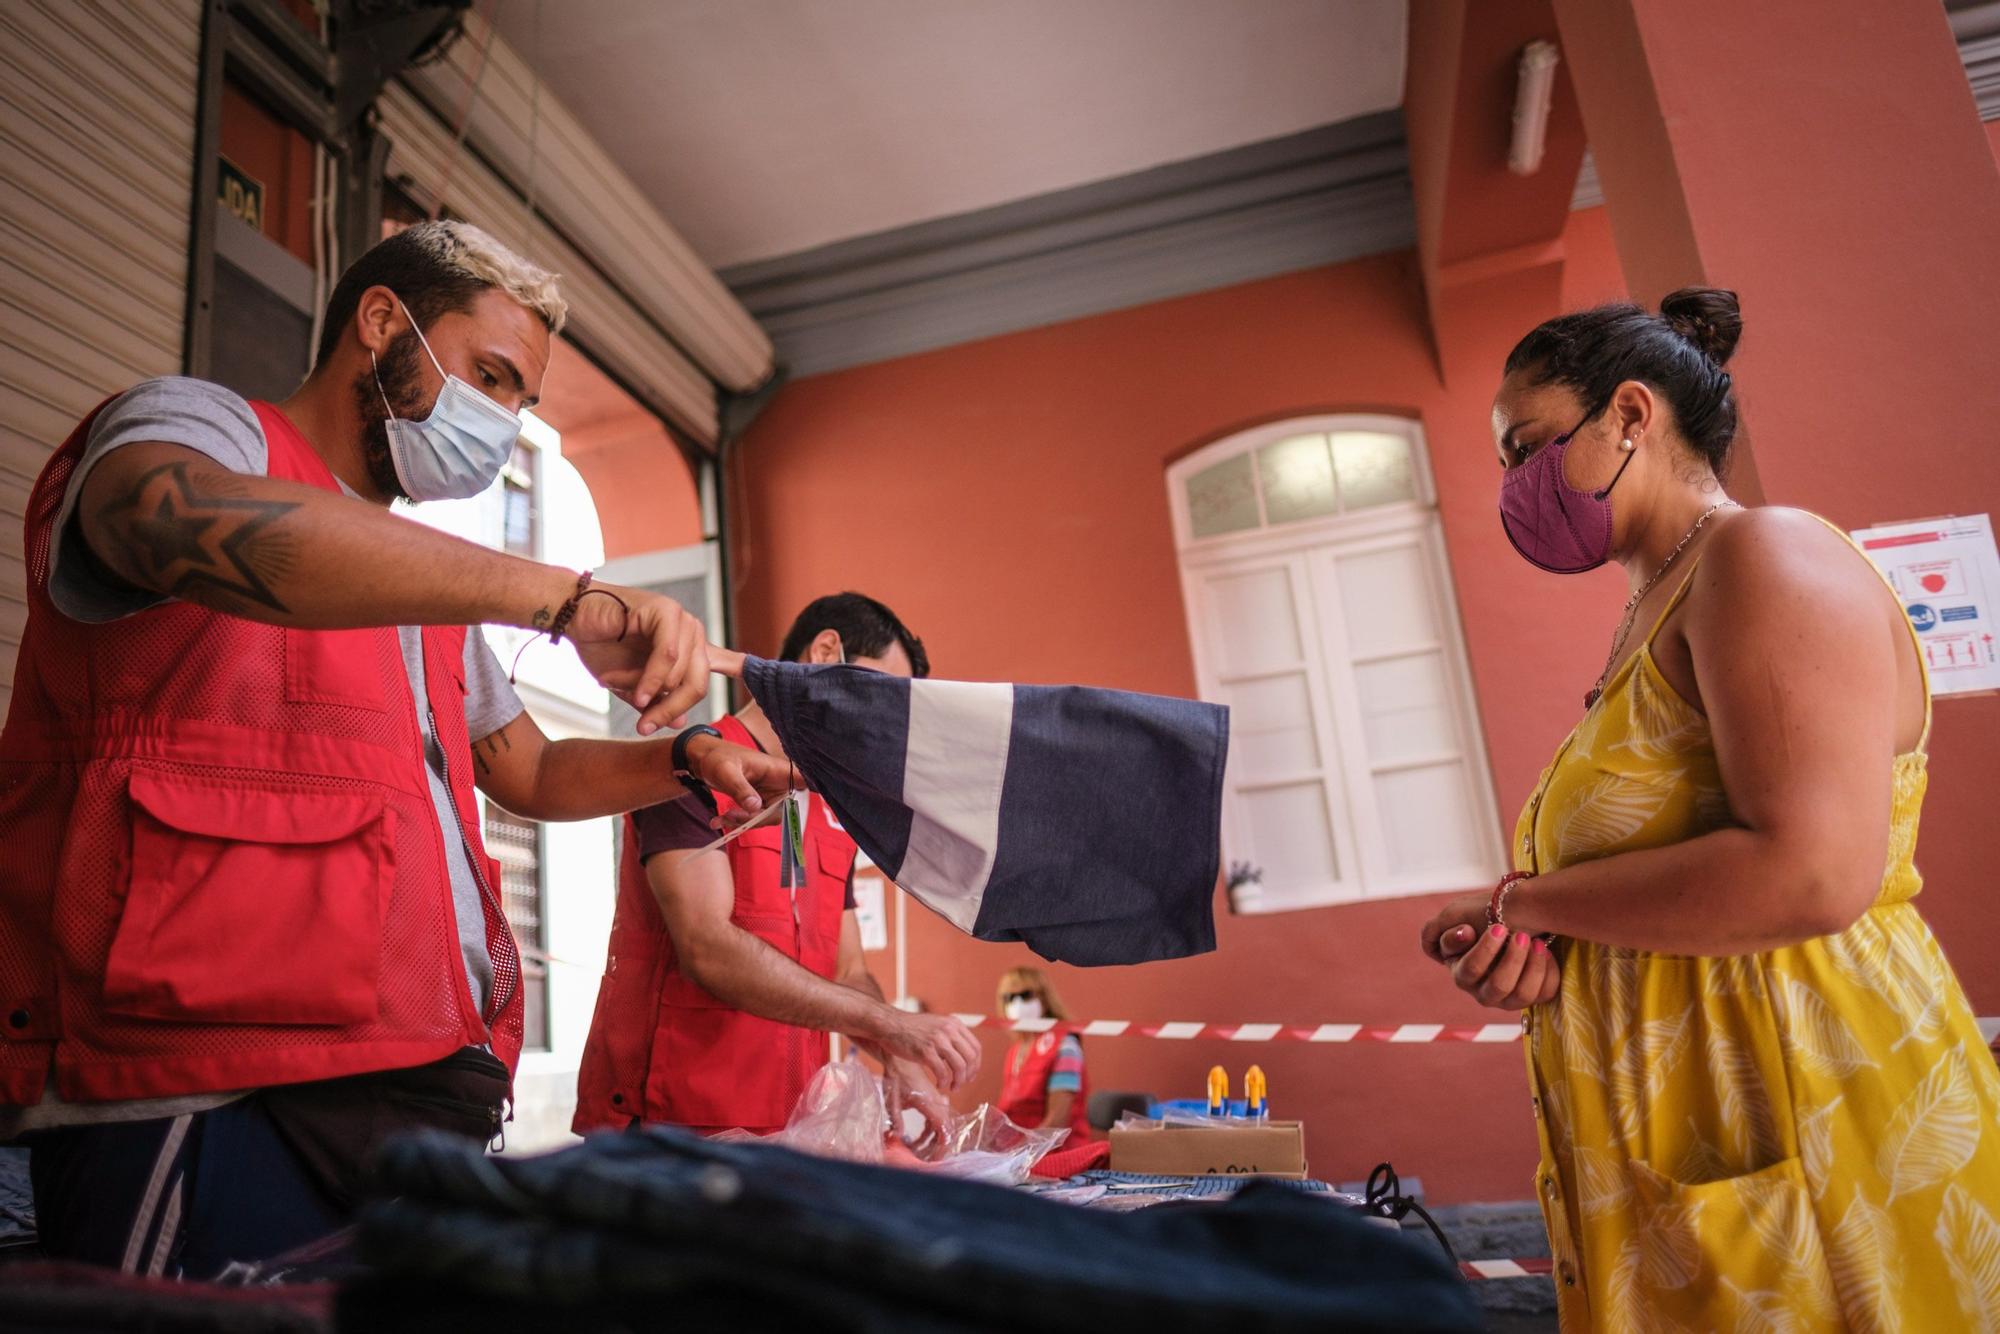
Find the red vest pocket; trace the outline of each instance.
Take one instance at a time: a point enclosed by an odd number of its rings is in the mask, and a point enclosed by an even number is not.
[[[813,1073],[827,1060],[828,1035],[729,1009],[680,1007],[666,1002],[661,1007],[646,1095],[647,1118],[709,1130],[738,1127],[764,1132],[783,1126],[791,1116]]]
[[[104,1009],[137,1017],[218,1023],[353,1025],[377,1018],[382,918],[391,881],[390,813],[381,790],[280,785],[259,778],[200,776],[135,768],[130,779],[132,839],[125,903],[104,971]]]
[[[287,628],[282,632],[286,699],[291,702],[343,706],[382,712],[390,707],[383,683],[386,669],[401,662],[395,629],[374,628],[366,629],[316,630]]]
[[[728,1006],[675,967],[664,977],[646,1092],[647,1118],[707,1129],[734,1127],[769,1130],[786,1124],[810,1076],[828,1056],[826,1034],[770,1020]],[[735,925],[792,959],[798,955],[796,928],[790,915],[738,913],[732,919]]]
[[[654,932],[623,932],[614,925],[592,1022],[578,1074],[576,1111],[570,1128],[579,1135],[606,1128],[621,1128],[644,1116],[644,1091],[661,996],[659,943]]]

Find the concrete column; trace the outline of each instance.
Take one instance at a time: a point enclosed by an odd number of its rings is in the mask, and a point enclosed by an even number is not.
[[[1650,303],[1677,286],[1700,283],[1739,290],[1747,323],[1737,371],[1757,476],[1770,500],[1813,508],[1847,524],[1964,510],[1974,497],[2000,507],[2000,365],[1994,329],[2000,306],[2000,172],[1980,123],[1944,8],[1933,0],[1823,0],[1810,6],[1719,0],[1555,0],[1566,65],[1578,95],[1626,276],[1635,299]]]
[[[1717,0],[1554,0],[1565,58],[1602,180],[1622,265],[1634,298],[1650,303],[1677,286],[1708,283],[1740,292],[1746,328],[1735,371],[1757,478],[1768,501],[1810,508],[1849,528],[1887,521],[2000,510],[2000,179],[1942,6],[1934,0],[1819,0],[1809,5]],[[2000,950],[1991,931],[1991,888],[2000,845],[1992,804],[2000,786],[2000,697],[1940,700],[1918,859],[1931,885],[1922,901],[1981,1014],[2000,1013]]]

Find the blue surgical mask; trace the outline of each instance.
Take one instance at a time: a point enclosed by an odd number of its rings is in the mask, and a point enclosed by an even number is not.
[[[491,485],[507,461],[522,429],[520,418],[456,376],[445,373],[412,316],[411,324],[444,384],[428,416],[421,421],[398,418],[382,387],[376,365],[377,386],[389,411],[386,427],[392,462],[401,487],[412,501],[459,499],[477,495]]]

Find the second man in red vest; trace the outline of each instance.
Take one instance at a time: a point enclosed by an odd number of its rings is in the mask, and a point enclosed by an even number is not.
[[[718,852],[702,852],[716,837],[710,810],[693,796],[638,811],[628,821],[607,967],[579,1076],[577,1132],[644,1122],[672,1123],[708,1132],[738,1127],[764,1134],[784,1126],[807,1083],[828,1058],[828,1032],[842,1034],[886,1061],[893,1084],[956,1088],[976,1075],[982,1054],[973,1033],[953,1017],[907,1013],[887,1004],[864,962],[851,887],[857,847],[818,795],[807,796],[804,888],[786,889],[780,876],[782,836],[778,822],[751,829]],[[779,655],[785,659],[923,677],[929,673],[923,645],[885,605],[855,592],[815,600],[796,620]],[[781,756],[779,739],[756,703],[717,726],[725,740]]]

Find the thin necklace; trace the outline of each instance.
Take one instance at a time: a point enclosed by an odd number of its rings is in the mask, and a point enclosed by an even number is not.
[[[1599,699],[1631,629],[1637,608],[1713,514],[1724,508],[1741,508],[1736,501],[1726,500],[1710,507],[1696,520],[1653,574],[1626,602],[1621,621],[1603,670],[1584,698],[1587,712]]]

